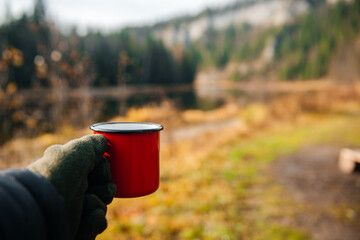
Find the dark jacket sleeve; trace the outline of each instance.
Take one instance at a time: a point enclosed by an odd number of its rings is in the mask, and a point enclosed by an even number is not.
[[[19,170],[10,170],[0,171],[0,239],[9,240],[26,239],[47,240],[68,239],[68,229],[63,198],[57,191],[53,185],[44,177],[25,169]]]

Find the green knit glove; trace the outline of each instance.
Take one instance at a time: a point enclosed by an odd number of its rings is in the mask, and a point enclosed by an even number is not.
[[[109,182],[111,178],[110,173],[109,166],[103,155],[106,149],[107,143],[105,136],[97,134],[82,137],[69,142],[64,145],[53,145],[46,150],[42,158],[28,166],[29,170],[40,174],[44,176],[55,186],[58,191],[64,198],[70,230],[71,239],[95,239],[96,235],[102,232],[107,226],[105,215],[106,211],[106,204],[109,204],[112,200],[116,190],[116,186]]]
[[[79,228],[77,232],[76,239],[81,240],[93,240],[100,233],[106,229],[107,225],[106,221],[105,216],[107,209],[106,205],[112,202],[114,195],[116,191],[116,186],[113,184],[108,184],[111,179],[110,167],[107,161],[104,159],[101,163],[97,165],[95,169],[89,174],[88,178],[89,186],[85,194],[82,216]]]

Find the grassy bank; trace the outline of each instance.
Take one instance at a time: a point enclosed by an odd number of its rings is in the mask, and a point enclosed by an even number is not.
[[[356,123],[360,120],[359,111],[360,87],[356,85],[340,85],[324,89],[295,92],[273,96],[267,96],[266,101],[243,105],[232,103],[211,111],[191,110],[181,111],[169,103],[158,106],[150,106],[130,110],[126,116],[112,119],[109,121],[129,121],[156,122],[165,125],[165,130],[161,134],[171,140],[161,143],[161,186],[157,192],[147,197],[132,199],[115,199],[108,209],[109,228],[98,239],[264,239],[309,239],[309,233],[285,220],[300,213],[306,206],[295,203],[292,195],[272,180],[268,172],[275,160],[294,152],[306,145],[327,144],[339,146],[360,146],[360,126]],[[22,167],[40,157],[47,146],[66,142],[71,139],[92,133],[87,129],[80,130],[69,127],[62,127],[57,132],[42,135],[36,138],[19,138],[10,141],[0,148],[0,168]],[[224,122],[228,119],[237,119],[238,125],[228,127],[224,126],[216,131],[203,131],[192,138],[172,139],[171,131],[185,129],[190,126],[202,126],[206,123]],[[334,215],[345,216],[343,209],[333,209]]]
[[[240,135],[213,143],[209,139],[210,151],[206,145],[206,140],[216,136],[207,136],[195,143],[180,142],[171,147],[172,151],[168,150],[166,145],[162,154],[162,176],[160,189],[153,195],[136,199],[116,199],[109,207],[109,227],[98,239],[235,239],[309,239],[307,233],[302,229],[277,223],[279,219],[293,215],[302,210],[302,206],[294,204],[291,195],[285,193],[281,187],[269,179],[265,172],[269,165],[275,160],[282,156],[294,152],[304,145],[315,144],[327,144],[360,146],[360,127],[357,123],[360,117],[347,115],[304,116],[293,122],[279,125],[274,125],[266,130],[260,131],[250,136]],[[192,158],[185,155],[192,150]]]

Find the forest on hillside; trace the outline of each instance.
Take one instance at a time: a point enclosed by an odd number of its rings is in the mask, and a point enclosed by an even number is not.
[[[355,38],[360,29],[360,0],[354,0],[351,4],[340,1],[334,6],[327,5],[324,1],[313,6],[307,14],[296,21],[281,27],[263,28],[255,28],[248,24],[238,26],[232,25],[221,31],[210,28],[202,38],[185,46],[177,45],[170,49],[165,47],[163,43],[155,38],[151,27],[128,28],[108,34],[92,31],[81,37],[74,28],[68,35],[60,32],[56,25],[48,19],[43,0],[35,0],[33,15],[24,14],[18,19],[12,18],[9,12],[6,21],[0,27],[0,89],[22,88],[53,87],[60,85],[74,87],[90,86],[94,87],[131,85],[157,85],[188,84],[193,82],[197,71],[210,67],[223,68],[230,62],[242,62],[249,63],[262,57],[270,42],[273,48],[273,57],[257,73],[252,69],[233,73],[232,80],[242,80],[251,79],[252,75],[261,73],[264,77],[272,71],[280,79],[288,80],[297,79],[315,79],[326,75],[333,54],[344,42]]]
[[[0,27],[0,49],[2,56],[0,63],[0,89],[5,89],[9,84],[18,88],[46,87],[55,86],[61,83],[71,87],[92,86],[111,86],[125,84],[158,84],[163,85],[189,83],[193,81],[196,71],[197,64],[196,60],[187,49],[179,49],[176,56],[165,48],[162,43],[154,39],[150,33],[146,33],[145,37],[141,39],[126,29],[121,31],[105,35],[100,32],[90,32],[85,36],[79,36],[75,28],[67,35],[60,32],[54,23],[47,20],[46,11],[43,0],[36,0],[33,13],[30,17],[24,13],[19,19],[8,18],[6,22]]]
[[[345,42],[353,40],[360,33],[360,0],[355,0],[350,3],[339,1],[335,6],[327,5],[324,1],[320,1],[311,8],[309,12],[295,21],[280,27],[264,28],[263,29],[255,28],[246,23],[239,26],[232,25],[228,27],[223,31],[217,31],[209,29],[203,39],[195,43],[195,48],[199,52],[201,61],[200,67],[216,66],[218,68],[224,68],[230,61],[239,62],[251,62],[262,57],[267,46],[271,47],[273,51],[273,56],[261,70],[260,74],[265,76],[274,71],[277,78],[284,80],[315,79],[320,78],[327,74],[331,60],[334,54]],[[245,80],[250,78],[254,73],[249,66],[250,70],[242,72],[234,72],[233,80]]]

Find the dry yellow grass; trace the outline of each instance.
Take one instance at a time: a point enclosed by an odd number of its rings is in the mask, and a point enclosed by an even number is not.
[[[110,121],[130,121],[153,122],[162,123],[165,127],[165,131],[161,133],[166,135],[166,129],[180,129],[186,126],[212,122],[217,122],[232,118],[242,119],[245,126],[237,128],[228,128],[224,126],[220,131],[212,132],[203,132],[194,138],[166,143],[161,145],[161,186],[157,193],[147,197],[134,199],[116,199],[109,207],[108,215],[109,227],[98,239],[195,239],[201,236],[205,239],[237,239],[230,234],[245,232],[232,225],[234,221],[240,221],[242,216],[236,216],[237,212],[247,210],[240,209],[238,201],[243,201],[244,188],[242,184],[248,184],[246,177],[253,176],[256,169],[251,164],[251,156],[245,155],[241,152],[233,160],[224,158],[227,154],[229,144],[253,136],[260,132],[271,131],[276,134],[277,130],[305,119],[303,125],[316,122],[315,126],[321,126],[322,120],[314,118],[307,118],[307,113],[318,114],[335,112],[340,113],[357,113],[360,109],[360,88],[356,85],[336,88],[326,91],[318,91],[288,94],[274,98],[266,104],[255,103],[243,108],[233,103],[211,111],[190,110],[184,111],[178,111],[171,103],[166,102],[159,106],[147,106],[136,109],[131,109],[125,117],[111,119]],[[53,144],[61,144],[91,132],[88,128],[79,130],[71,127],[65,127],[52,134],[45,134],[33,139],[22,138],[13,140],[0,147],[0,158],[1,168],[14,167],[22,167],[41,156],[46,147]],[[236,161],[241,158],[249,167],[245,172],[241,172],[244,181],[238,186],[234,187],[231,180],[238,176]],[[244,233],[244,239],[252,239]]]
[[[243,133],[250,133],[256,129],[266,127],[266,125],[276,124],[282,121],[291,121],[305,113],[326,113],[335,112],[340,113],[353,112],[358,112],[360,107],[360,84],[355,84],[351,85],[343,85],[335,86],[326,90],[286,94],[274,98],[265,104],[261,103],[255,103],[251,104],[246,107],[241,107],[234,103],[229,103],[219,108],[210,111],[194,110],[178,111],[171,102],[166,101],[159,106],[151,105],[140,108],[134,108],[129,110],[126,116],[122,117],[116,117],[108,121],[154,122],[162,124],[165,128],[165,132],[174,128],[179,129],[186,126],[212,122],[219,122],[231,118],[239,118],[246,126],[242,126],[237,129]],[[70,126],[64,126],[56,132],[42,135],[34,139],[30,138],[21,138],[15,139],[6,143],[0,147],[0,168],[17,167],[22,167],[40,157],[45,148],[53,144],[61,144],[78,137],[92,133],[88,128],[80,129],[75,129]],[[208,141],[213,138],[220,139],[219,135],[205,137]],[[227,134],[233,134],[230,130]]]

